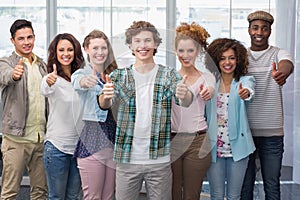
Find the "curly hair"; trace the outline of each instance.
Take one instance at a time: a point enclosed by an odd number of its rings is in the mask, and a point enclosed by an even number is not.
[[[217,75],[221,73],[221,72],[219,64],[220,61],[223,53],[228,50],[231,49],[234,51],[235,55],[237,61],[236,66],[234,73],[234,77],[236,81],[239,81],[240,77],[246,75],[248,71],[248,55],[247,50],[244,46],[240,41],[234,39],[224,38],[219,38],[217,39],[216,39],[208,46],[207,51],[208,54],[206,58],[206,65],[211,72],[215,75],[217,79],[220,79],[220,75]],[[218,72],[212,68],[214,67],[210,62],[211,58],[218,69]]]
[[[155,26],[150,23],[151,22],[141,21],[134,21],[132,25],[127,29],[126,30],[125,35],[126,37],[125,44],[130,45],[132,42],[132,37],[137,35],[138,34],[143,31],[149,31],[153,34],[153,38],[156,45],[159,46],[159,45],[162,41],[162,39],[158,31],[155,27]],[[153,55],[155,55],[157,53],[157,49],[154,49]],[[134,56],[134,53],[133,54]]]
[[[210,35],[206,30],[206,29],[199,25],[194,22],[190,23],[192,24],[185,23],[187,22],[182,22],[176,29],[175,46],[176,50],[180,40],[192,39],[197,47],[197,48],[201,48],[201,47],[206,50],[208,44],[206,39],[210,37]]]
[[[53,71],[53,64],[56,64],[57,68],[57,74],[68,81],[71,81],[70,77],[66,75],[61,67],[61,65],[58,61],[57,56],[56,50],[57,52],[57,46],[60,40],[67,40],[73,45],[74,49],[74,59],[71,64],[71,74],[73,74],[77,69],[81,68],[84,64],[84,59],[80,44],[76,38],[71,34],[67,33],[62,33],[64,34],[59,34],[55,36],[55,37],[50,44],[48,48],[48,54],[47,69],[48,73],[54,72]]]
[[[90,40],[95,38],[104,39],[107,45],[108,49],[108,56],[104,64],[103,78],[105,79],[107,73],[109,75],[113,70],[118,68],[112,47],[112,46],[108,38],[105,33],[99,30],[92,30],[84,39],[83,45],[82,43],[83,48],[88,48],[88,47],[90,44]],[[89,62],[90,60],[89,55],[87,55],[87,58]],[[107,80],[103,80],[105,81]]]

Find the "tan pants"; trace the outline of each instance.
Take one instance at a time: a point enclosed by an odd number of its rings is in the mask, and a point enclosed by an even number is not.
[[[121,163],[117,163],[116,174],[116,200],[137,200],[144,180],[148,200],[172,200],[171,194],[172,174],[170,163],[150,164],[135,164]]]
[[[6,138],[3,138],[1,150],[2,150],[3,158],[2,184],[1,199],[4,200],[13,200],[17,199],[17,196],[24,173],[25,169],[27,169],[30,180],[30,200],[47,200],[47,190],[46,177],[42,161],[43,155],[43,143],[39,143],[35,144],[31,143],[17,143],[10,140]]]
[[[172,190],[172,194],[173,200],[186,200],[188,199],[193,200],[200,199],[200,195],[202,187],[202,183],[205,176],[209,168],[211,160],[211,156],[209,147],[207,138],[206,134],[199,135],[191,134],[179,133],[172,139],[171,144],[171,151],[173,179]]]

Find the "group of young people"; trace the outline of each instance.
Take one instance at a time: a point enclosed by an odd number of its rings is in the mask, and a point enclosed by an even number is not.
[[[94,30],[85,37],[82,46],[88,58],[85,62],[79,41],[71,33],[57,34],[49,46],[47,64],[32,52],[35,37],[31,22],[24,20],[16,20],[11,27],[11,41],[16,48],[11,56],[0,59],[0,74],[1,98],[3,106],[2,126],[3,138],[2,144],[3,162],[1,199],[16,199],[25,168],[27,169],[31,187],[31,199],[65,199],[106,200],[129,200],[138,199],[141,188],[144,181],[148,198],[153,200],[188,199],[199,200],[203,181],[206,175],[209,182],[211,199],[253,199],[253,189],[255,178],[255,160],[258,154],[261,163],[266,199],[280,199],[280,187],[279,182],[283,148],[283,126],[282,87],[293,70],[292,58],[287,51],[269,45],[268,40],[271,33],[271,26],[274,20],[272,15],[263,11],[256,11],[248,16],[251,47],[247,49],[237,39],[219,38],[208,44],[207,40],[210,36],[206,29],[196,23],[182,23],[176,28],[175,51],[181,65],[179,69],[155,63],[154,57],[162,40],[158,31],[153,24],[145,21],[134,21],[125,33],[126,42],[135,58],[134,64],[118,68],[109,38],[102,31]],[[203,63],[208,70],[202,70],[198,65],[199,57],[205,58]]]

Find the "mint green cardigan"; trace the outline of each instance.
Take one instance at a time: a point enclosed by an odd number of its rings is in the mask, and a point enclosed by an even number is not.
[[[253,76],[244,76],[240,78],[238,83],[234,79],[231,84],[228,106],[228,127],[230,144],[232,149],[233,158],[234,162],[240,160],[246,157],[250,154],[254,152],[255,148],[248,122],[247,113],[247,105],[253,100],[254,94],[255,80]],[[210,141],[211,148],[212,162],[216,162],[217,140],[218,131],[217,110],[217,93],[211,100],[206,103],[205,113],[208,126],[208,133]],[[250,90],[250,97],[244,100],[242,100],[238,94],[238,90],[240,81],[244,87]],[[217,92],[220,85],[220,80],[216,84],[216,90]]]

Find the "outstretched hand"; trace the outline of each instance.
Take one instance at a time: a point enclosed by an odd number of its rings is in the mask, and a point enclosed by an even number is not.
[[[208,87],[204,87],[204,85],[202,84],[200,84],[199,89],[199,93],[202,99],[206,101],[210,100],[212,97],[212,95]]]
[[[53,72],[49,73],[48,77],[47,77],[46,81],[50,88],[54,83],[55,85],[55,83],[57,79],[57,69],[56,64],[53,64]]]
[[[288,78],[287,74],[285,74],[277,69],[276,67],[276,63],[274,61],[272,64],[272,75],[273,79],[277,82],[278,85],[283,86],[286,82],[287,76]]]
[[[188,75],[184,75],[183,78],[178,84],[176,88],[176,94],[175,94],[177,98],[181,100],[184,99],[187,94],[188,90],[188,88],[186,84],[187,76]]]
[[[104,100],[111,100],[113,98],[114,94],[114,85],[111,80],[108,74],[106,74],[106,83],[104,85],[102,92],[103,92],[103,96]]]
[[[246,99],[250,96],[250,92],[247,88],[243,88],[242,83],[239,83],[238,93],[241,99],[245,100]]]
[[[12,78],[16,81],[21,79],[24,72],[23,60],[22,57],[19,61],[19,63],[14,67],[13,74]]]
[[[191,104],[193,99],[193,95],[191,91],[188,88],[187,83],[186,85],[187,75],[184,75],[182,80],[177,84],[175,96],[178,98],[181,106],[187,107]]]
[[[80,80],[80,86],[83,88],[91,88],[95,86],[96,86],[97,82],[98,82],[98,78],[96,74],[96,70],[94,66],[93,68],[93,73],[88,75],[87,75]]]

